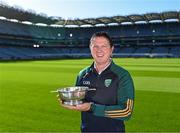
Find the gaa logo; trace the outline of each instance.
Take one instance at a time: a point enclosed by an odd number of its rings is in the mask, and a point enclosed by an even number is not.
[[[83,85],[90,85],[90,81],[83,81]]]

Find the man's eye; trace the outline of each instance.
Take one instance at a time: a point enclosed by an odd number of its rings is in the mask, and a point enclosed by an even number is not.
[[[93,46],[93,48],[98,49],[107,49],[109,47],[107,46]]]
[[[100,48],[98,46],[94,46],[94,48]]]

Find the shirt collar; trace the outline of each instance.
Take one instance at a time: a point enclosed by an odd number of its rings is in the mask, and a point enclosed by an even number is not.
[[[112,62],[112,59],[110,59],[110,62],[99,72],[98,73],[99,75],[105,70],[109,67]],[[96,70],[96,63],[94,61],[94,67]]]

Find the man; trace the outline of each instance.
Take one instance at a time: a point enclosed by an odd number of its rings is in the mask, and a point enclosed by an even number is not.
[[[96,88],[96,91],[88,91],[85,100],[83,104],[78,105],[74,106],[66,105],[61,105],[68,109],[81,111],[81,131],[84,132],[125,132],[125,128],[124,121],[125,120],[129,119],[131,115],[133,110],[134,96],[134,87],[132,79],[129,73],[124,69],[114,63],[111,59],[114,47],[111,39],[107,33],[103,32],[99,32],[94,34],[91,38],[90,43],[90,48],[92,56],[94,60],[92,65],[82,70],[77,77],[76,86],[86,86],[90,88]]]

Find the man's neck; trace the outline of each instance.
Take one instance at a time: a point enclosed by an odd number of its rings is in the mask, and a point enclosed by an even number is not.
[[[94,65],[94,67],[98,73],[99,74],[101,74],[111,63],[111,58],[107,63],[103,64],[99,64],[95,62]]]

